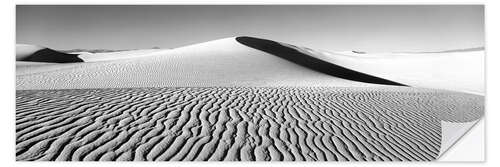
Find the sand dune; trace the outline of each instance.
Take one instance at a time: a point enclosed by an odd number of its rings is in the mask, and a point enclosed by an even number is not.
[[[331,63],[327,62],[323,60],[300,52],[292,47],[288,47],[277,42],[269,40],[261,39],[250,37],[237,37],[236,40],[241,43],[248,46],[271,54],[277,56],[295,63],[326,74],[345,79],[363,82],[370,83],[391,85],[404,86],[403,84],[381,78],[366,74]]]
[[[236,87],[232,88],[159,88],[111,89],[18,91],[16,122],[17,160],[321,160],[351,160],[374,161],[401,160],[433,160],[439,155],[441,136],[441,120],[460,122],[474,120],[482,115],[482,97],[468,94],[409,88],[387,89],[345,88],[251,88]]]
[[[16,61],[22,61],[39,62],[60,63],[82,62],[84,61],[80,59],[77,54],[69,54],[53,50],[49,48],[45,48],[40,46],[21,44],[17,44],[19,45],[16,45]]]
[[[484,60],[485,52],[479,48],[464,50],[454,50],[441,52],[423,53],[363,53],[363,54],[352,52],[331,52],[312,50],[308,48],[295,46],[282,43],[281,44],[295,49],[296,51],[348,69],[354,70],[372,76],[382,78],[405,85],[416,87],[433,88],[472,93],[477,94],[484,95]]]
[[[76,63],[64,64],[58,68],[40,67],[35,69],[17,68],[24,73],[16,75],[16,89],[68,89],[91,88],[119,88],[142,87],[181,87],[242,86],[246,87],[263,86],[349,86],[384,86],[334,77],[328,74],[323,73],[267,53],[248,47],[239,43],[233,37],[217,40],[175,49],[155,52],[143,58],[117,60],[113,61],[102,61],[87,63]]]
[[[25,62],[32,62],[55,63],[71,63],[84,62],[107,61],[135,58],[140,57],[144,57],[149,55],[155,52],[159,52],[164,51],[169,49],[147,49],[133,50],[110,52],[97,53],[85,52],[77,52],[65,53],[41,46],[25,44],[16,44],[16,61]]]
[[[94,53],[79,53],[78,57],[82,59],[85,62],[108,61],[118,60],[122,59],[139,58],[146,57],[151,55],[155,55],[157,52],[168,51],[167,49],[142,49],[140,50],[136,50],[122,51],[114,52]]]
[[[36,52],[40,50],[45,49],[45,47],[37,46],[38,45],[20,44],[16,44],[16,61],[20,61],[24,59],[25,59],[30,56]]]
[[[455,70],[457,63],[473,58],[470,53],[440,53],[422,54],[422,62],[415,54],[401,55],[379,55],[368,53],[358,56],[354,53],[330,53],[252,37],[233,37],[167,50],[153,49],[91,54],[87,53],[74,54],[81,62],[55,63],[52,58],[65,56],[51,51],[46,61],[34,62],[16,61],[16,159],[21,161],[42,160],[88,161],[135,160],[143,161],[216,160],[240,161],[255,160],[305,161],[427,161],[436,159],[466,131],[466,126],[445,127],[442,122],[460,123],[473,122],[482,117],[484,110],[484,96],[462,92],[479,91],[482,80],[464,83],[449,83],[444,80],[456,82],[465,80],[457,76],[457,71],[440,72],[435,75],[426,63],[435,61],[442,63],[453,55],[466,58],[448,61],[445,70]],[[463,75],[477,80],[480,70],[473,69],[478,63],[475,58],[470,67],[463,67],[473,71]],[[26,47],[24,55],[36,53],[36,47]],[[414,65],[401,66],[397,63],[409,63],[414,61]],[[389,76],[391,69],[395,76]]]

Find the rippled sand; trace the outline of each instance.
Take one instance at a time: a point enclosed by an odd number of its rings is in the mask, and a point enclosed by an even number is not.
[[[477,119],[483,114],[483,97],[475,95],[414,88],[384,89],[349,88],[251,88],[243,87],[221,88],[199,88],[189,87],[184,88],[87,89],[74,90],[33,90],[17,91],[16,138],[16,150],[17,160],[136,160],[147,161],[184,160],[237,160],[334,161],[357,160],[365,161],[410,160],[433,160],[438,157],[441,143],[441,120],[456,122],[465,122]]]

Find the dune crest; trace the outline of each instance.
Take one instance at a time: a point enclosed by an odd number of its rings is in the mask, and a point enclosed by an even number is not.
[[[35,45],[23,44],[16,44],[16,61],[19,61],[24,59],[28,57],[37,51],[38,51],[46,48],[44,47]]]
[[[337,77],[350,80],[369,83],[390,85],[405,86],[403,84],[369,75],[356,71],[342,67],[332,63],[327,62],[309,55],[302,53],[291,47],[287,47],[287,46],[274,41],[250,37],[237,37],[236,40],[241,43],[245,45],[271,54],[285,59],[306,67]]]
[[[69,54],[57,51],[51,49],[33,45],[27,45],[20,44],[16,45],[16,61],[22,61],[39,62],[60,63],[64,63],[83,62],[83,60],[79,58],[77,54]]]

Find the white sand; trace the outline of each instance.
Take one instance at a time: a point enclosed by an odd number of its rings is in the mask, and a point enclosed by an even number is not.
[[[108,61],[118,60],[122,59],[141,58],[156,54],[156,52],[161,52],[167,50],[165,49],[143,49],[139,50],[121,51],[115,52],[97,53],[81,52],[77,52],[79,58],[83,60],[85,62]]]
[[[478,120],[484,113],[484,97],[463,92],[481,93],[482,74],[476,69],[479,65],[475,52],[396,55],[376,55],[364,56],[303,50],[325,60],[358,71],[410,85],[415,88],[371,84],[337,78],[293,63],[278,57],[240,44],[233,37],[169,50],[144,50],[78,55],[85,63],[52,63],[16,62],[16,160],[244,160],[319,160],[340,161],[435,160],[454,138],[447,138],[464,132],[464,126],[450,130],[442,125],[442,121],[460,123]],[[460,69],[461,63],[470,61],[471,65]],[[462,83],[467,78],[480,80]],[[438,67],[434,62],[446,63]]]
[[[375,53],[359,54],[351,52],[340,52],[336,53],[330,52],[316,52],[314,55],[330,62],[368,74],[416,87],[431,88],[465,92],[484,95],[485,91],[484,86],[484,60],[485,52],[484,51],[468,51],[458,52],[436,53]]]
[[[232,88],[159,88],[64,90],[44,90],[18,91],[16,122],[16,134],[17,138],[16,153],[18,160],[154,160],[162,161],[167,160],[251,160],[338,161],[353,160],[360,161],[417,160],[421,161],[434,160],[439,156],[441,141],[441,119],[465,122],[479,118],[482,114],[482,97],[457,93],[444,92],[433,90],[406,88],[375,89],[371,88],[252,88],[234,87]],[[453,110],[459,106],[460,110]]]
[[[82,88],[114,88],[145,87],[191,87],[232,86],[244,86],[248,87],[261,86],[342,86],[348,87],[355,86],[384,86],[352,81],[333,77],[301,66],[272,55],[241,45],[232,38],[217,40],[170,50],[166,50],[150,53],[146,57],[138,59],[127,59],[112,61],[66,64],[60,66],[61,68],[47,66],[47,68],[41,67],[35,69],[17,68],[24,73],[18,73],[16,80],[16,86],[17,90],[34,89],[59,89]]]

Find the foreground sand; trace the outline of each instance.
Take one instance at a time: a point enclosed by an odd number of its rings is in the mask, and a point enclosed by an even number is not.
[[[441,120],[453,122],[465,122],[478,119],[482,115],[483,107],[483,97],[475,95],[414,88],[382,89],[350,88],[255,88],[235,87],[231,88],[145,88],[123,89],[35,90],[17,91],[16,140],[17,160],[322,160],[365,160],[370,161],[393,160],[434,160],[439,155],[441,139]]]

